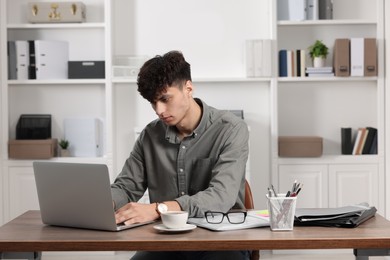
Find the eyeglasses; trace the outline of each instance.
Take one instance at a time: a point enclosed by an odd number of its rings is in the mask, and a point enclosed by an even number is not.
[[[211,224],[218,224],[222,223],[223,220],[225,216],[226,216],[230,224],[239,224],[244,223],[247,215],[247,211],[239,211],[235,212],[235,211],[224,213],[223,212],[207,211],[205,214],[206,221]]]

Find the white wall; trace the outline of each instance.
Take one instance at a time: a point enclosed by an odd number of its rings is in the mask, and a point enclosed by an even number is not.
[[[243,109],[245,118],[251,130],[250,144],[251,152],[251,182],[256,208],[266,208],[264,194],[269,183],[270,163],[270,113],[269,82],[221,82],[196,80],[202,78],[218,78],[245,77],[245,40],[253,38],[271,38],[270,12],[269,1],[248,0],[244,2],[232,0],[195,1],[169,0],[165,1],[153,0],[140,0],[136,1],[116,0],[114,4],[113,51],[114,55],[147,55],[151,57],[174,49],[181,50],[191,65],[196,97],[200,97],[210,105],[222,109]],[[135,83],[116,83],[114,87],[114,120],[116,124],[114,128],[114,139],[116,160],[114,164],[117,171],[121,170],[124,161],[128,156],[134,141],[133,128],[143,126],[156,117],[147,101],[143,100],[137,92]]]

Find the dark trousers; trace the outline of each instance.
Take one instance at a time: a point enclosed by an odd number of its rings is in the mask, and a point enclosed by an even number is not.
[[[250,251],[170,251],[166,252],[154,251],[140,251],[135,254],[130,260],[159,260],[163,259],[176,260],[233,260],[250,260]]]

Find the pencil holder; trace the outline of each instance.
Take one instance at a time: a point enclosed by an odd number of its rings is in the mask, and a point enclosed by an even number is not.
[[[267,194],[267,204],[269,213],[270,221],[270,227],[272,231],[288,231],[293,230],[296,205],[296,201],[297,197],[286,197],[285,194],[278,194],[278,197],[269,197]]]

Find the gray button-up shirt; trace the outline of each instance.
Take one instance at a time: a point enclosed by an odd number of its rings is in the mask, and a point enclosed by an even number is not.
[[[176,200],[180,205],[182,209],[188,211],[190,216],[202,217],[207,210],[211,210],[227,212],[230,208],[244,208],[245,167],[248,156],[248,142],[249,134],[247,126],[243,120],[229,112],[218,110],[207,105],[199,99],[194,99],[202,108],[202,117],[200,123],[191,135],[186,137],[181,141],[178,136],[176,128],[168,126],[158,119],[148,124],[139,136],[129,157],[126,161],[121,172],[111,186],[114,202],[118,208],[132,201],[138,201],[143,195],[148,187],[150,202],[158,202]]]

